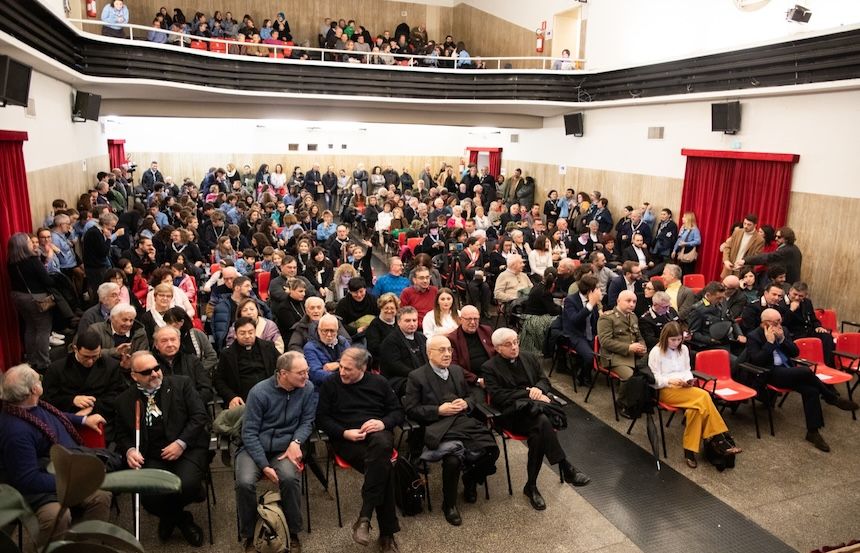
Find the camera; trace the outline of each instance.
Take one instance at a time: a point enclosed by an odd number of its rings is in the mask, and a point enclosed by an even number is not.
[[[137,164],[135,163],[129,163],[127,167],[127,170],[128,172],[133,174],[136,170],[137,168]]]

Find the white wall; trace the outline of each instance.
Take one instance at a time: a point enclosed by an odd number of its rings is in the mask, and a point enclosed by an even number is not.
[[[32,74],[29,97],[35,99],[36,117],[27,117],[23,107],[8,106],[0,109],[0,128],[7,130],[26,131],[29,138],[24,144],[23,149],[27,171],[34,171],[108,153],[106,139],[98,122],[72,123],[71,118],[75,91],[70,86],[33,70]]]
[[[510,22],[533,31],[540,27],[541,21],[546,21],[548,29],[552,27],[553,17],[556,13],[568,10],[576,6],[577,2],[573,0],[540,0],[536,2],[525,2],[521,0],[466,0],[458,3],[463,3],[491,14]],[[609,0],[591,0],[599,2],[604,2]]]
[[[710,131],[710,102],[699,102],[611,108],[587,110],[584,114],[584,137],[565,136],[562,117],[546,119],[544,129],[519,131],[521,143],[506,145],[505,158],[648,175],[684,178],[685,157],[680,154],[682,148],[728,150],[739,144],[742,151],[800,154],[800,160],[794,170],[792,191],[860,198],[860,157],[856,146],[860,143],[860,90],[770,98],[741,99],[741,131],[734,136]],[[647,140],[648,126],[665,126],[664,140]]]
[[[592,0],[588,5],[588,16],[586,46],[587,69],[596,70],[637,65],[664,60],[685,58],[697,54],[736,49],[759,42],[791,38],[805,32],[820,31],[860,23],[860,2],[853,0],[772,0],[761,9],[749,12],[736,9],[734,0],[663,0],[652,2],[637,0]],[[810,23],[800,24],[786,21],[785,12],[797,3],[813,11]]]

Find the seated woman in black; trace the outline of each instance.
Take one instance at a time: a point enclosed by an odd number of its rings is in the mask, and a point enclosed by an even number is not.
[[[531,315],[548,315],[555,316],[561,314],[561,306],[554,302],[553,292],[555,291],[555,282],[557,278],[557,270],[554,268],[547,268],[544,273],[543,279],[532,287],[526,300],[523,305],[523,313]]]

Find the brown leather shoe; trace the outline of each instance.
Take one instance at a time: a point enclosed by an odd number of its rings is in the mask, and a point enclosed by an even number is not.
[[[369,545],[370,541],[370,520],[366,517],[360,517],[353,525],[353,540],[360,545],[365,546]]]
[[[379,544],[381,553],[400,553],[399,548],[392,534],[387,536],[380,536],[379,540]]]

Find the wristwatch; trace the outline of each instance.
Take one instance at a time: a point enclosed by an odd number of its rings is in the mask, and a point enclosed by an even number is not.
[[[292,442],[293,443],[295,443],[301,446],[302,445],[301,441],[297,439],[293,439]]]

